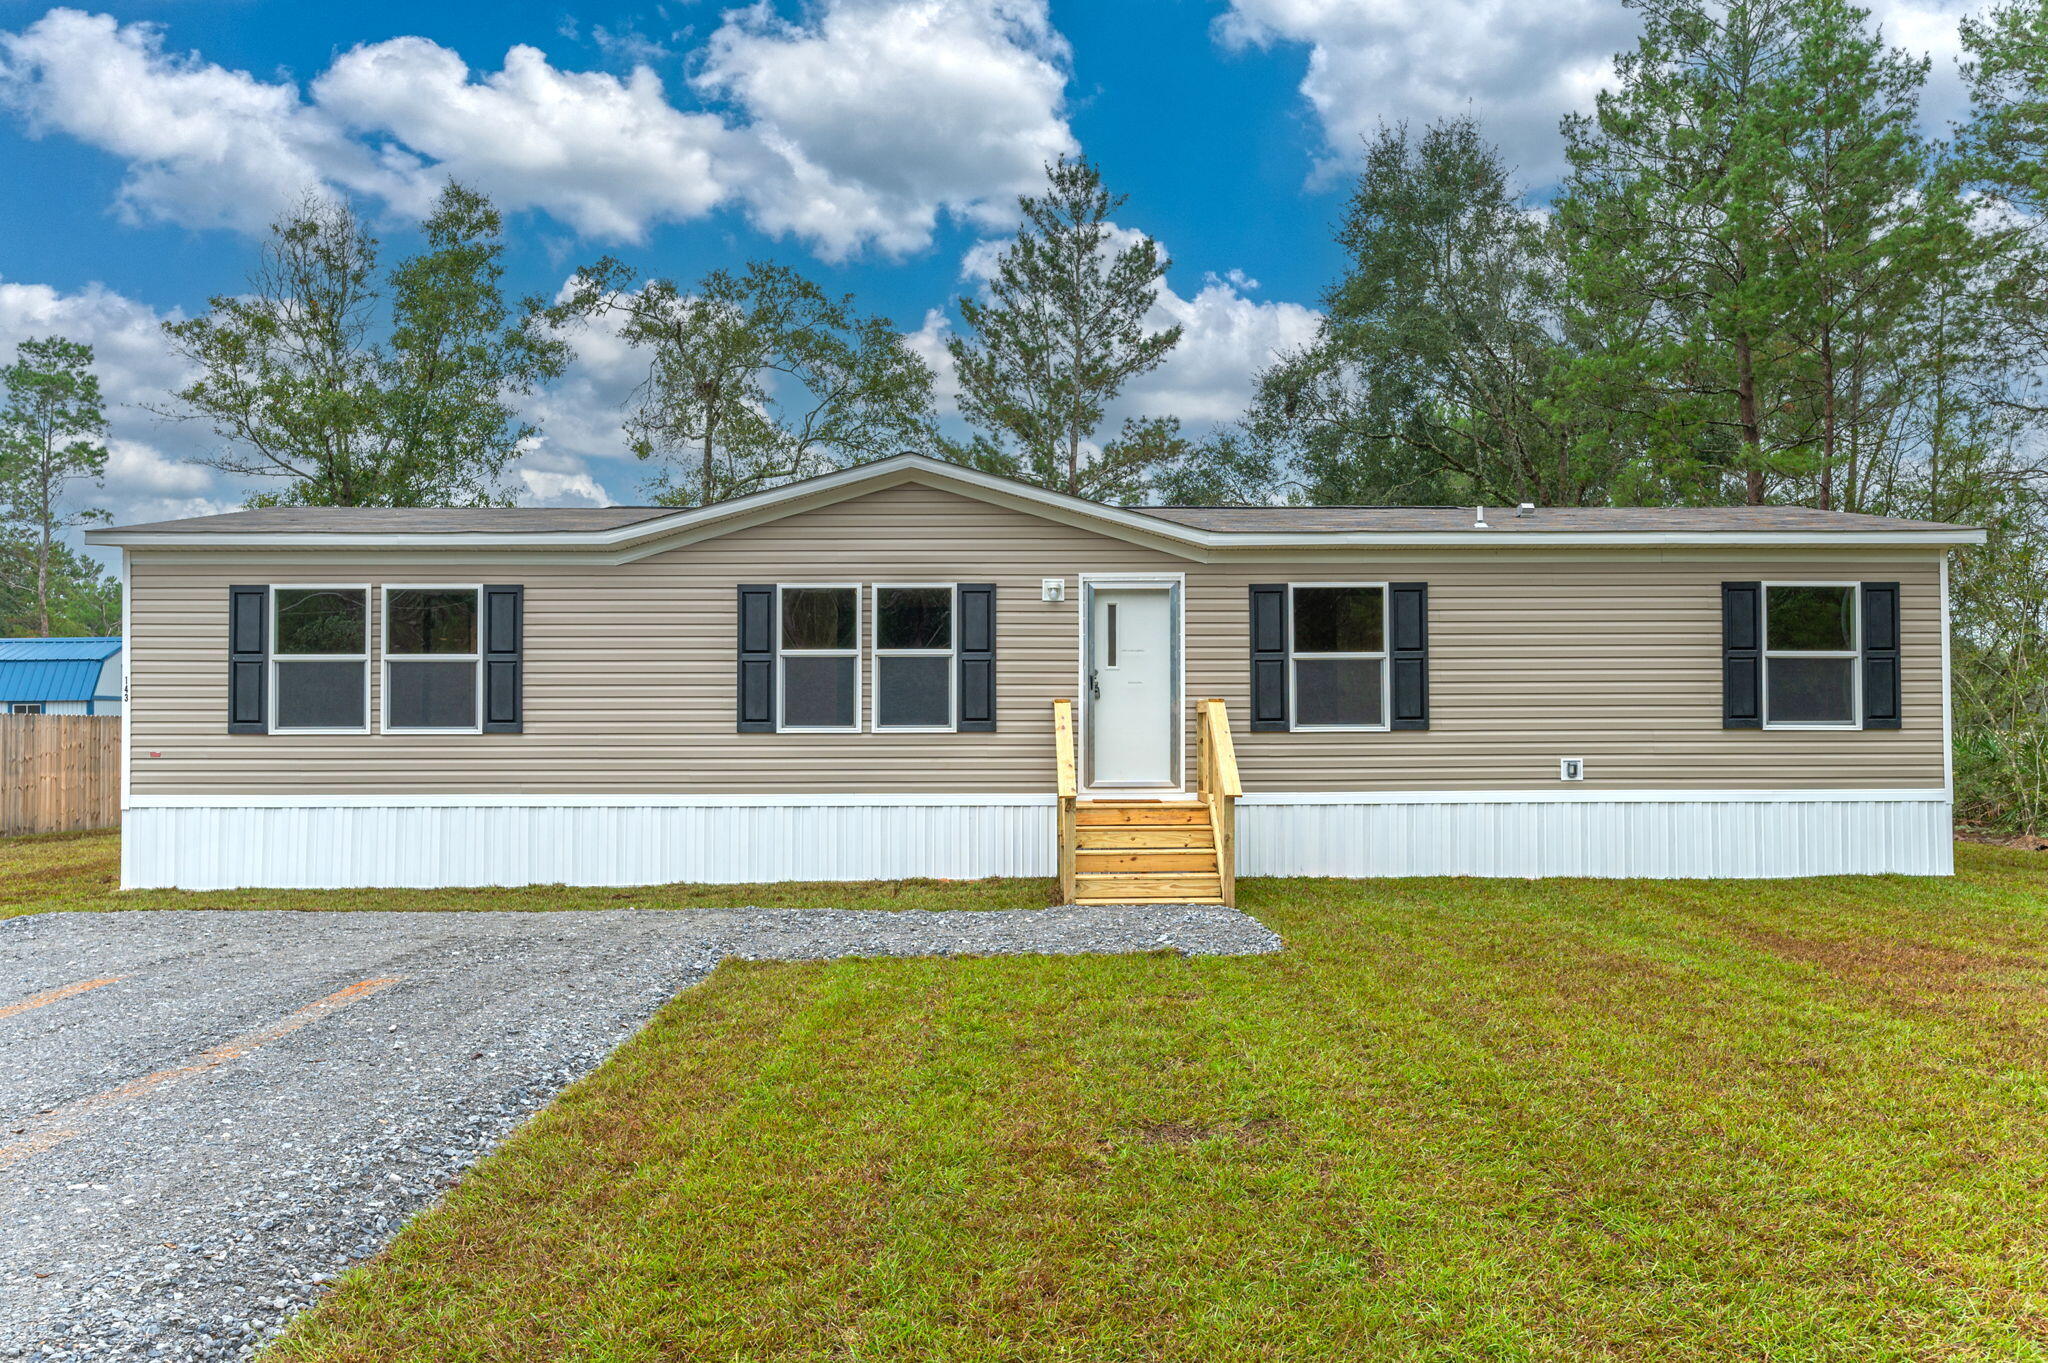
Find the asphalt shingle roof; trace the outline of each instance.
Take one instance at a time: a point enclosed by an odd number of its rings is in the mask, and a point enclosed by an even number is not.
[[[1613,533],[1702,532],[1842,532],[1888,530],[1951,530],[1959,528],[1941,523],[1793,507],[1764,506],[1657,508],[1538,508],[1519,517],[1511,506],[1485,507],[1488,532]],[[1475,507],[1469,505],[1450,507],[1133,507],[1147,515],[1205,531],[1230,533],[1450,532],[1475,529]]]
[[[1491,534],[1526,532],[1570,533],[1939,531],[1959,528],[1941,523],[1792,507],[1540,508],[1518,517],[1512,507],[1486,507],[1487,531],[1476,530],[1473,507],[1304,507],[1250,506],[1196,507],[1148,506],[1128,509],[1176,525],[1217,533],[1428,533],[1470,531]],[[676,514],[676,508],[615,506],[604,508],[267,508],[120,527],[122,532],[193,534],[223,533],[416,534],[592,533],[624,528]]]

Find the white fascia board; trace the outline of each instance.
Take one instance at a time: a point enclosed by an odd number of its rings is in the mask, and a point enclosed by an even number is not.
[[[1202,530],[915,455],[902,455],[711,506],[601,532],[450,532],[378,534],[130,532],[117,529],[87,530],[86,543],[127,548],[470,552],[500,550],[594,553],[617,563],[906,482],[949,487],[989,501],[1203,560],[1219,553],[1285,549],[1686,547],[1937,548],[1984,543],[1981,529],[1751,532],[1391,531],[1243,533]]]

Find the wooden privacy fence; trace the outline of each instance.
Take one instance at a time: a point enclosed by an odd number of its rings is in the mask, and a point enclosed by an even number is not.
[[[122,722],[119,716],[28,715],[0,714],[0,834],[9,835],[90,829],[120,824]]]

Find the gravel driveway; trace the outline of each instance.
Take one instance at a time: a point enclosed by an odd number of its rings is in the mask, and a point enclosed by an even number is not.
[[[1194,955],[1276,951],[1280,940],[1249,917],[1216,908],[1133,907],[949,913],[764,910],[507,913],[160,911],[43,914],[0,922],[0,1358],[233,1358],[246,1356],[350,1263],[376,1252],[406,1218],[561,1088],[587,1072],[677,991],[698,982],[724,957],[796,960],[848,956],[1122,952],[1171,949]]]

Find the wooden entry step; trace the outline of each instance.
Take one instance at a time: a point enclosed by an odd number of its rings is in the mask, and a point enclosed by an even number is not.
[[[1198,794],[1083,798],[1079,789],[1073,702],[1057,698],[1052,705],[1058,811],[1057,846],[1061,892],[1066,902],[1085,905],[1196,903],[1231,906],[1235,897],[1235,800],[1242,794],[1223,701],[1211,699],[1198,703]]]
[[[1076,805],[1073,853],[1076,904],[1223,903],[1214,826],[1208,806],[1198,801],[1125,799],[1082,802]]]

